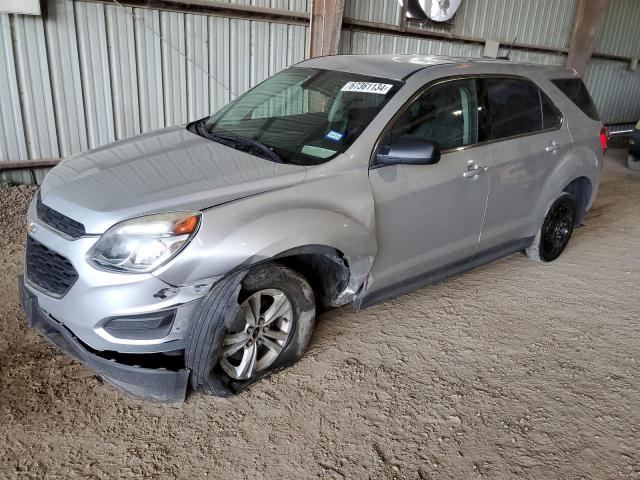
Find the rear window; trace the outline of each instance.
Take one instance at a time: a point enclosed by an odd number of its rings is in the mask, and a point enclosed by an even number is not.
[[[580,78],[569,78],[567,79],[559,79],[551,80],[553,84],[559,88],[565,95],[589,117],[594,120],[599,121],[599,116],[596,108],[586,87]]]

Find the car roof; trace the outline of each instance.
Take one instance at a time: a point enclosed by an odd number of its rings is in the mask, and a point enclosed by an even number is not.
[[[420,70],[424,68],[442,65],[463,64],[480,64],[515,65],[523,68],[523,73],[533,70],[539,71],[542,69],[555,72],[562,72],[564,76],[576,76],[575,71],[563,67],[523,63],[509,60],[471,58],[430,55],[398,54],[387,54],[383,55],[338,55],[318,57],[303,61],[295,66],[341,71],[357,74],[388,78],[394,80],[403,80]]]

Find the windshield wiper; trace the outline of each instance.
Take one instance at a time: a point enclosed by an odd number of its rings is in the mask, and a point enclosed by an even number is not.
[[[212,132],[208,130],[203,122],[198,122],[196,125],[197,130],[200,135],[206,138],[226,145],[234,149],[243,150],[238,147],[246,147],[243,149],[262,154],[261,156],[278,163],[284,163],[283,159],[271,148],[266,144],[257,140],[247,137],[236,135],[229,133]]]

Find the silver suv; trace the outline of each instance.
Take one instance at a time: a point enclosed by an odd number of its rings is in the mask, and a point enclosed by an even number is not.
[[[606,140],[592,102],[577,73],[565,69],[495,61],[415,56],[334,56],[308,60],[274,75],[209,118],[139,136],[66,159],[49,173],[29,209],[24,277],[20,279],[22,304],[31,326],[121,390],[156,401],[181,401],[188,386],[213,395],[229,395],[301,358],[310,339],[317,310],[348,304],[363,308],[515,252],[525,251],[531,258],[548,263],[559,256],[596,196]]]

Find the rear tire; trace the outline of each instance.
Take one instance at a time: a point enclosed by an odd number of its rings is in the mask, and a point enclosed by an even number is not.
[[[572,235],[577,218],[577,203],[571,194],[565,192],[558,197],[553,203],[549,209],[540,229],[530,247],[525,250],[526,253],[531,259],[542,262],[549,262],[553,261],[559,257],[566,247]]]
[[[256,381],[290,365],[302,357],[310,340],[315,319],[315,300],[313,291],[305,278],[295,271],[282,265],[273,263],[258,266],[249,271],[232,275],[215,286],[203,301],[196,315],[188,337],[185,358],[186,365],[191,371],[191,383],[193,388],[206,394],[226,397],[235,394]]]
[[[634,171],[640,171],[640,158],[636,158],[635,156],[630,153],[628,155],[628,168]]]

